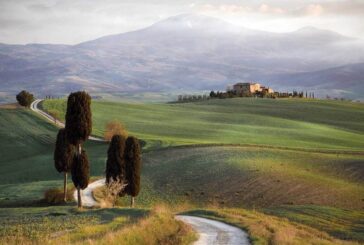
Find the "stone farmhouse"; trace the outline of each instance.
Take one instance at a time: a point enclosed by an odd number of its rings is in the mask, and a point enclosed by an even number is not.
[[[253,94],[257,92],[271,94],[275,93],[274,92],[271,88],[260,85],[262,84],[249,82],[247,83],[237,83],[233,85],[231,91],[238,95],[242,94],[243,95],[249,94]]]

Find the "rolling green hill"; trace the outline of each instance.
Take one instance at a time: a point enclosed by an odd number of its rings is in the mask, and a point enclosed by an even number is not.
[[[148,142],[143,154],[142,189],[137,201],[138,207],[149,207],[157,203],[164,202],[174,206],[185,203],[197,207],[218,207],[255,208],[264,212],[288,218],[293,221],[306,224],[328,232],[336,237],[364,241],[361,234],[364,229],[360,221],[363,216],[364,201],[363,156],[361,152],[352,152],[361,150],[364,127],[359,121],[363,119],[362,105],[349,103],[319,101],[271,100],[246,100],[235,99],[210,101],[187,104],[123,104],[93,101],[93,110],[94,132],[102,136],[104,124],[108,121],[116,118],[126,124],[131,133],[140,137]],[[57,128],[25,109],[0,109],[0,191],[0,207],[35,205],[43,198],[44,191],[50,188],[62,186],[62,175],[58,174],[53,165],[53,149]],[[91,175],[95,177],[103,176],[106,157],[107,143],[87,142],[85,146],[91,162]],[[48,109],[63,111],[64,101],[60,100],[45,101],[43,106]],[[118,203],[123,205],[129,202],[126,198],[121,198]],[[278,134],[276,130],[285,136],[276,138]],[[268,136],[261,134],[262,129]],[[338,139],[341,134],[345,139]]]
[[[364,105],[346,102],[309,100],[284,100],[237,98],[238,99],[212,100],[194,103],[176,104],[133,104],[92,101],[92,107],[94,123],[93,133],[102,137],[105,125],[109,120],[117,119],[124,123],[131,133],[147,141],[151,147],[155,144],[170,145],[197,144],[243,144],[286,147],[292,148],[350,150],[364,151]],[[48,100],[43,102],[43,107],[47,110],[56,110],[60,112],[61,118],[64,118],[66,104],[65,100]]]
[[[23,109],[0,109],[0,175],[0,205],[21,204],[30,203],[42,198],[45,190],[53,187],[57,187],[61,185],[62,175],[55,170],[53,162],[53,151],[57,128],[44,120],[31,111]],[[94,164],[100,168],[92,168],[92,175],[101,175],[105,156],[106,146],[103,144],[93,142],[90,144],[86,144],[86,148],[90,149],[89,154],[92,159],[101,164]]]

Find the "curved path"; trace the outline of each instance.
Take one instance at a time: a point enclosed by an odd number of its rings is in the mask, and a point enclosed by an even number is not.
[[[187,224],[191,225],[194,230],[199,234],[199,239],[193,245],[237,245],[249,245],[250,243],[248,238],[248,234],[242,230],[236,227],[217,221],[193,216],[183,215],[177,215],[175,218]],[[93,190],[104,185],[105,185],[105,179],[100,179],[88,185],[88,186],[85,190],[81,191],[81,196],[84,207],[94,207],[98,206],[98,202],[94,199],[92,194]],[[74,198],[77,202],[77,190],[74,193]]]
[[[183,222],[192,226],[194,230],[196,230],[199,235],[199,239],[193,245],[212,245],[216,244],[231,245],[246,245],[250,244],[247,233],[240,229],[236,227],[220,222],[213,220],[193,216],[181,215],[177,215],[176,219],[183,221]],[[89,184],[87,188],[81,191],[82,205],[85,207],[95,207],[99,205],[92,195],[93,190],[104,185],[105,185],[105,179],[100,179]],[[50,115],[43,111],[38,108],[38,104],[43,100],[37,99],[32,103],[30,107],[33,111],[60,127],[65,127],[64,123],[61,122]],[[88,140],[97,141],[104,141],[103,139],[95,137],[90,136]],[[73,195],[75,200],[77,201],[77,189]]]
[[[62,128],[65,127],[65,124],[58,120],[53,117],[42,110],[38,108],[39,103],[44,100],[38,99],[34,101],[33,101],[31,105],[30,104],[30,109],[45,118],[49,121],[53,123],[57,126]],[[94,141],[104,142],[104,139],[96,137],[91,136],[90,135],[88,139]]]
[[[89,184],[87,188],[83,190],[81,190],[81,194],[82,206],[87,207],[93,207],[98,206],[98,204],[96,200],[94,199],[92,194],[93,190],[104,185],[105,185],[105,178],[93,182],[90,184]],[[76,201],[78,200],[77,191],[78,190],[74,191],[74,192],[73,196]]]
[[[175,218],[182,221],[185,223],[189,224],[197,231],[199,235],[199,239],[193,245],[217,244],[242,245],[249,245],[250,243],[247,233],[240,229],[236,227],[217,221],[199,217],[183,215],[179,215]]]

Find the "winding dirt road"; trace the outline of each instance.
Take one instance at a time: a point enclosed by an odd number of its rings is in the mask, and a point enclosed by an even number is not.
[[[49,121],[53,123],[57,126],[62,128],[65,127],[65,124],[38,108],[39,103],[44,100],[38,99],[34,101],[33,101],[30,107],[31,110],[37,113],[48,120]],[[91,136],[90,135],[88,139],[93,141],[104,142],[104,139],[96,137]]]
[[[81,195],[82,205],[85,207],[95,207],[99,206],[99,205],[95,199],[94,199],[92,194],[93,190],[97,188],[105,185],[105,179],[102,179],[95,181],[90,184],[89,184],[87,188],[83,190],[81,190]],[[77,190],[75,190],[73,196],[76,201],[78,200],[77,194]]]
[[[183,215],[177,215],[175,218],[187,224],[191,225],[194,230],[199,234],[199,239],[193,244],[196,245],[249,245],[250,243],[248,238],[248,234],[242,230],[236,227],[220,222],[213,220],[193,216]],[[105,185],[105,179],[100,179],[89,184],[87,188],[81,191],[81,196],[84,207],[95,207],[100,206],[94,198],[92,194],[93,190],[104,185]],[[31,110],[32,110],[48,120],[53,123],[60,127],[64,127],[63,123],[55,119],[50,115],[43,111],[38,108],[38,104],[43,100],[37,99],[31,105]],[[90,136],[88,140],[99,141],[104,141],[103,139]],[[74,198],[77,202],[77,191],[74,191]]]
[[[236,227],[217,221],[193,216],[183,215],[176,215],[175,218],[189,225],[199,234],[199,239],[193,245],[250,245],[248,234],[242,230]],[[81,195],[83,206],[88,207],[95,207],[100,206],[94,198],[92,194],[93,190],[104,185],[105,185],[105,179],[100,179],[88,185],[88,186],[85,190],[81,191]],[[74,193],[74,198],[77,202],[77,190]]]
[[[249,245],[250,243],[248,238],[248,234],[242,230],[236,227],[217,221],[199,217],[183,215],[177,215],[176,219],[180,220],[190,225],[197,231],[199,235],[199,239],[193,245],[217,244],[242,245]]]

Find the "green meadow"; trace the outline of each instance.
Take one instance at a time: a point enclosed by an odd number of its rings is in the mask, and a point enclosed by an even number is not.
[[[96,101],[92,101],[93,123],[93,134],[102,137],[106,122],[113,120],[119,120],[126,126],[130,133],[148,142],[150,146],[158,145],[169,146],[191,144],[243,144],[266,146],[274,146],[307,149],[325,149],[363,151],[364,144],[364,105],[357,103],[311,100],[285,100],[239,98],[222,100],[218,99],[194,103],[176,104],[152,104],[120,103]],[[66,100],[45,100],[42,108],[59,112],[61,120],[65,117]]]
[[[74,209],[74,203],[64,206],[51,206],[43,200],[45,190],[63,185],[62,175],[57,173],[53,165],[53,154],[55,138],[58,129],[31,111],[24,109],[0,109],[0,217],[7,221],[0,232],[13,231],[14,227],[21,226],[26,237],[38,236],[44,234],[52,235],[57,228],[61,230],[73,229],[91,233],[91,228],[86,224],[106,224],[117,229],[142,220],[151,212],[150,208],[161,203],[175,207],[180,206],[216,210],[209,217],[223,220],[249,229],[250,234],[258,240],[265,236],[254,231],[255,223],[245,223],[238,218],[228,216],[235,212],[241,213],[248,212],[258,222],[258,218],[270,220],[265,214],[272,215],[278,220],[276,224],[293,225],[297,223],[328,234],[334,238],[360,241],[364,242],[364,228],[362,223],[364,203],[364,153],[364,105],[355,103],[332,101],[306,100],[228,99],[181,104],[145,104],[92,101],[93,125],[93,135],[103,136],[105,124],[112,120],[120,120],[132,134],[147,142],[143,150],[142,188],[137,200],[137,210],[124,208],[129,202],[128,197],[120,198],[117,203],[120,207],[115,209],[88,210],[81,213]],[[107,143],[87,141],[84,146],[91,161],[91,176],[95,179],[104,176],[107,147]],[[65,100],[45,100],[42,105],[45,110],[58,112],[63,119],[65,110]],[[40,219],[40,228],[28,234],[33,219]],[[83,235],[76,232],[70,239],[81,239]],[[101,238],[106,228],[101,226],[97,232]],[[197,211],[196,215],[204,216],[204,211]],[[77,225],[70,220],[75,216]]]

